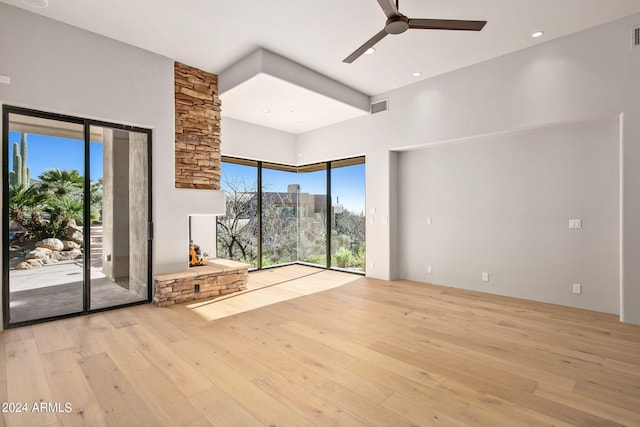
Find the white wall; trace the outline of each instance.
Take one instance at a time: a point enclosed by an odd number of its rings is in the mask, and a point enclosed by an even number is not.
[[[176,189],[174,183],[174,103],[173,60],[165,57],[70,26],[0,3],[0,74],[11,76],[11,85],[0,85],[0,103],[148,128],[152,128],[153,196],[153,218],[155,225],[153,268],[154,273],[163,273],[185,269],[187,265],[188,238],[187,233],[187,214],[218,214],[224,212],[224,196],[222,192]]]
[[[411,85],[379,96],[389,98],[390,111],[349,121],[297,136],[297,150],[307,163],[335,155],[348,156],[364,152],[367,157],[367,213],[375,206],[374,224],[368,222],[367,237],[368,275],[385,279],[393,277],[391,227],[379,221],[381,215],[387,215],[395,209],[390,191],[394,184],[390,171],[390,150],[401,147],[409,147],[449,140],[515,130],[568,121],[582,121],[625,114],[622,127],[624,192],[623,197],[623,263],[620,315],[625,322],[640,323],[640,262],[640,225],[634,219],[640,217],[640,168],[632,166],[640,161],[640,104],[637,97],[640,92],[640,49],[631,49],[631,27],[640,24],[640,14]],[[401,212],[390,221],[404,223],[409,219]],[[540,299],[555,300],[554,295],[543,295]],[[375,269],[370,268],[370,262],[375,262]]]
[[[265,161],[290,165],[297,165],[297,159],[295,152],[295,135],[285,132],[242,121],[228,117],[222,116],[221,127],[221,151],[223,155],[248,159]],[[222,108],[224,112],[224,99]]]
[[[605,121],[576,123],[534,130],[516,135],[501,135],[400,153],[399,172],[399,209],[401,213],[399,250],[400,276],[408,279],[579,307],[604,312],[619,313],[619,230],[620,224],[619,121],[618,117]],[[582,219],[583,229],[568,229],[569,219]],[[582,295],[572,294],[573,283],[582,284]],[[482,282],[481,272],[489,272],[489,282]]]
[[[195,245],[200,247],[202,255],[212,259],[216,257],[216,216],[202,215],[204,216],[191,216],[191,237]]]

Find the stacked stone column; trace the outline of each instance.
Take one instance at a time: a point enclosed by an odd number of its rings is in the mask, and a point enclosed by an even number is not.
[[[176,188],[188,188],[218,190],[220,178],[220,120],[221,102],[217,95],[218,88],[217,75],[213,74],[176,62],[174,70],[175,74],[175,184]]]

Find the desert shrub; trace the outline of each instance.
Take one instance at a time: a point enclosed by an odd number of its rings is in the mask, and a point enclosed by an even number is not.
[[[353,256],[352,252],[348,249],[342,246],[335,255],[336,266],[340,268],[348,268],[352,261]]]

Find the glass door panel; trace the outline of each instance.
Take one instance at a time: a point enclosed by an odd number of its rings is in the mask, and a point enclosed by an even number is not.
[[[28,322],[35,320],[66,315],[83,311],[84,279],[84,234],[86,230],[84,219],[84,130],[83,124],[10,113],[8,117],[8,138],[4,145],[7,167],[4,178],[8,184],[8,229],[8,293],[8,323]]]
[[[148,147],[147,134],[125,130],[96,126],[90,126],[90,161],[90,258],[90,309],[101,309],[146,300],[148,293],[148,267],[149,263],[148,242],[148,204]]]
[[[262,267],[297,262],[298,232],[298,199],[301,189],[297,181],[297,174],[295,168],[289,168],[292,170],[274,169],[264,166],[262,170]]]
[[[300,191],[298,197],[298,261],[323,267],[327,267],[327,227],[326,223],[327,215],[327,178],[326,163],[298,168],[297,181]]]
[[[331,167],[331,176],[332,215],[331,224],[331,267],[361,272],[365,272],[365,229],[366,225],[365,210],[365,163],[352,165]]]

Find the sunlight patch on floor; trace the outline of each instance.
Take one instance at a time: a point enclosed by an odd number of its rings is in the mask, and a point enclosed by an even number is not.
[[[307,267],[304,271],[298,268],[295,272],[292,268],[288,272],[273,270],[281,282],[274,282],[267,286],[257,288],[250,283],[253,281],[264,281],[264,276],[269,273],[265,271],[250,273],[248,288],[253,290],[244,293],[231,295],[226,298],[188,304],[186,307],[208,321],[219,319],[303,296],[335,288],[360,279],[360,276],[349,273],[328,270],[312,269]]]

